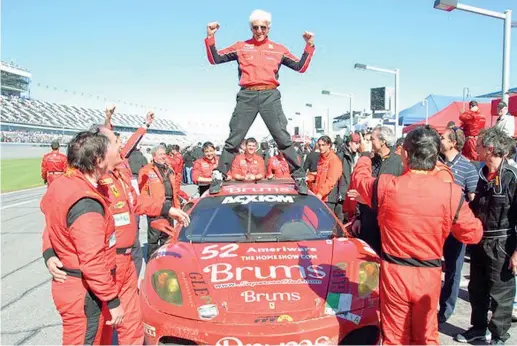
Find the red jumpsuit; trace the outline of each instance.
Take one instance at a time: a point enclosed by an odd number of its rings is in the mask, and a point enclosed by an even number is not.
[[[447,183],[435,175],[409,171],[398,177],[390,175],[381,175],[377,182],[377,203],[372,206],[376,178],[372,178],[371,160],[361,156],[353,172],[352,181],[357,190],[370,207],[378,206],[378,217],[382,242],[380,296],[383,344],[439,344],[437,317],[437,309],[441,288],[441,260],[444,242],[450,232],[461,242],[471,244],[479,242],[483,232],[481,222],[475,218],[468,205],[463,199],[461,188],[453,183]]]
[[[256,175],[254,176],[261,175],[265,178],[265,163],[262,157],[257,154],[249,155],[245,153],[236,156],[232,163],[231,171],[234,178],[238,175],[245,177],[249,174]]]
[[[44,155],[42,160],[41,167],[41,175],[43,180],[49,185],[58,177],[59,177],[65,173],[67,168],[67,156],[59,152],[59,150],[55,150]]]
[[[128,178],[120,170],[116,169],[111,173],[106,175],[99,180],[99,191],[109,197],[111,211],[113,215],[117,240],[116,251],[116,283],[121,303],[125,313],[123,323],[117,326],[119,344],[124,345],[133,344],[143,344],[144,337],[142,321],[142,317],[138,295],[138,280],[134,263],[131,256],[132,249],[136,239],[136,220],[135,215],[159,216],[163,213],[168,215],[168,206],[147,196],[137,194]],[[102,335],[101,344],[111,345],[113,329],[106,325]]]
[[[476,112],[469,110],[461,114],[459,118],[461,122],[461,127],[465,134],[466,140],[462,152],[463,155],[470,160],[477,161],[478,157],[476,150],[477,135],[478,137],[480,130],[484,129],[486,121],[486,118],[479,110]]]
[[[50,257],[57,256],[63,264],[63,270],[68,274],[65,282],[52,281],[51,289],[54,302],[63,322],[63,344],[99,344],[102,330],[105,324],[105,319],[101,311],[107,308],[117,308],[120,304],[115,278],[116,255],[115,251],[116,239],[113,218],[108,206],[108,202],[88,180],[78,170],[72,169],[50,186],[41,201],[41,209],[45,217],[46,226],[43,238],[43,256],[46,262]]]
[[[320,194],[322,197],[322,201],[327,202],[329,196],[334,188],[338,183],[342,175],[343,165],[340,159],[333,151],[329,150],[326,154],[321,154],[318,162],[316,178],[314,183],[312,186],[312,192],[315,194]],[[337,202],[333,200],[329,202]]]
[[[200,183],[199,180],[200,177],[207,178],[211,178],[213,170],[217,167],[218,163],[218,157],[214,156],[212,160],[208,160],[208,159],[204,157],[196,160],[193,165],[192,176],[193,183],[199,185],[199,195],[201,196],[205,191],[209,189],[210,183]]]
[[[270,178],[274,177],[278,179],[291,179],[290,170],[288,164],[286,160],[283,155],[279,154],[280,155],[273,156],[268,162],[267,177]]]

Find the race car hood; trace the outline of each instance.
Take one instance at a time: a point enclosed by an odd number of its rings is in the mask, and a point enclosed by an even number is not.
[[[346,294],[348,301],[343,303],[344,308],[350,310],[353,303],[352,286],[346,284],[343,280],[347,275],[343,269],[343,262],[347,266],[357,258],[358,252],[357,248],[364,248],[358,241],[339,242],[329,239],[293,242],[227,244],[229,243],[177,243],[160,250],[164,254],[150,263],[150,270],[167,267],[173,269],[177,274],[181,289],[185,306],[180,309],[169,304],[161,304],[160,310],[176,315],[180,314],[185,318],[199,319],[199,307],[214,304],[218,307],[218,316],[213,320],[218,322],[247,323],[265,323],[271,318],[288,321],[297,321],[320,317],[329,314],[326,308],[326,303],[329,297],[329,291],[341,291]],[[336,246],[341,251],[347,251],[344,262],[340,254],[341,262],[337,267],[333,261]],[[147,284],[145,290],[153,289]]]

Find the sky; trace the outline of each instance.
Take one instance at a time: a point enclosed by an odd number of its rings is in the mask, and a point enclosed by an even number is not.
[[[116,102],[120,111],[145,113],[145,109],[129,106],[117,100],[157,109],[156,115],[190,125],[222,124],[225,130],[235,105],[235,96],[239,89],[236,62],[213,66],[208,63],[204,45],[207,22],[218,21],[221,26],[216,35],[216,46],[220,49],[250,37],[249,16],[254,9],[262,9],[272,13],[270,39],[286,46],[298,57],[302,54],[305,43],[302,37],[304,31],[313,32],[316,51],[307,72],[302,74],[283,67],[280,71],[280,88],[285,115],[296,125],[314,115],[325,115],[327,107],[333,117],[349,110],[349,99],[341,97],[320,95],[322,89],[340,93],[354,93],[354,110],[369,109],[370,87],[394,87],[394,76],[377,72],[354,70],[354,63],[361,63],[391,69],[400,68],[400,110],[407,108],[431,94],[462,95],[465,86],[473,96],[501,89],[503,21],[460,11],[446,12],[433,9],[433,0],[330,0],[319,2],[300,0],[296,2],[266,0],[255,1],[99,0],[80,1],[58,0],[2,0],[2,60],[28,68],[32,74],[31,97],[48,101],[102,109],[107,103]],[[463,0],[467,4],[502,12],[507,9],[513,10],[513,18],[517,21],[517,0]],[[513,29],[512,36],[510,87],[517,87],[517,29]],[[250,133],[264,133],[263,121],[257,121]],[[313,103],[313,109],[306,107],[305,103]]]

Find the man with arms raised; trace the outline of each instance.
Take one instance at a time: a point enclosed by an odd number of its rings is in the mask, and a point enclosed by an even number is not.
[[[215,34],[220,27],[219,23],[209,23],[207,29],[207,36],[205,43],[208,59],[211,64],[218,64],[236,60],[239,66],[239,84],[241,88],[237,95],[237,104],[230,122],[230,135],[226,141],[217,168],[213,173],[213,178],[210,188],[210,193],[215,194],[219,192],[239,145],[246,135],[259,112],[275,141],[287,160],[299,194],[308,194],[308,189],[301,160],[297,155],[289,134],[286,128],[287,120],[282,109],[278,78],[279,66],[284,65],[301,73],[306,71],[314,51],[313,34],[308,32],[303,33],[303,37],[306,43],[304,52],[300,60],[291,54],[287,48],[269,39],[269,33],[271,25],[271,14],[257,9],[250,15],[250,27],[254,37],[246,41],[240,41],[225,49],[218,51],[215,46]]]

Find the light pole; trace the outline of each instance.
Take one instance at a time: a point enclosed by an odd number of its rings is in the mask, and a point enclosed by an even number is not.
[[[354,95],[351,93],[340,93],[332,92],[328,90],[322,90],[322,95],[345,97],[348,97],[350,100],[350,107],[349,111],[350,113],[350,125],[349,129],[350,135],[353,131],[353,101]]]
[[[302,137],[305,137],[305,120],[302,115],[301,112],[295,112],[295,115],[301,117],[302,119],[301,118],[302,126]],[[293,131],[294,133],[294,130]]]
[[[386,69],[367,65],[363,64],[355,63],[354,68],[361,70],[367,70],[385,73],[393,74],[395,77],[395,106],[394,104],[395,112],[395,133],[398,139],[400,136],[399,131],[399,93],[400,73],[399,69]]]
[[[504,20],[503,45],[502,79],[502,99],[506,102],[508,102],[508,97],[510,66],[510,49],[511,43],[510,39],[512,24],[512,10],[507,10],[503,13],[484,9],[468,5],[458,3],[458,0],[435,0],[434,8],[449,12],[455,9],[500,19]]]
[[[470,89],[468,87],[464,87],[463,90],[463,108],[462,110],[464,113],[465,109],[465,100],[470,97]]]
[[[423,105],[425,105],[425,114],[426,120],[425,124],[428,125],[428,100],[426,99],[425,98],[422,102]]]

